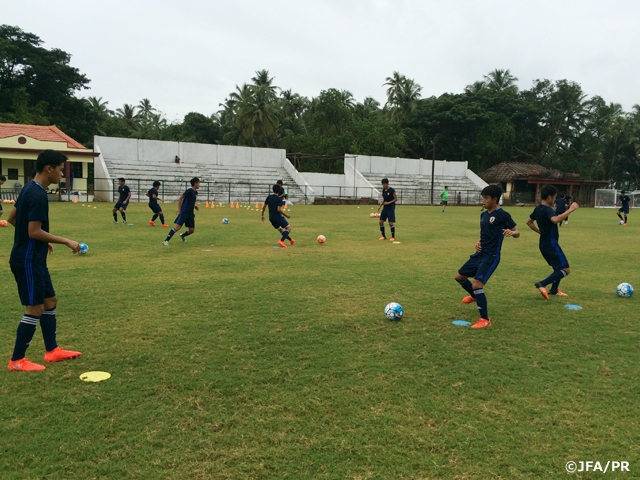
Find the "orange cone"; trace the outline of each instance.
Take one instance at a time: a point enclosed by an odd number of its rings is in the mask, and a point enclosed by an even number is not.
[[[73,199],[73,203],[78,203],[78,199],[77,195],[74,195]]]
[[[211,203],[211,208],[213,209],[215,206],[215,204],[213,200]]]
[[[240,202],[236,202],[236,208],[239,209],[240,208],[239,203]]]
[[[205,207],[208,208],[209,208],[209,203],[207,200],[205,203]]]
[[[259,210],[259,202],[256,202],[255,206],[256,210]]]

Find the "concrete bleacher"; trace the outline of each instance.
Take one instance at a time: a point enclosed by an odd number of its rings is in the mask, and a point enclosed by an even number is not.
[[[388,178],[391,186],[396,190],[400,204],[429,204],[431,199],[431,175],[420,175],[389,173],[377,173],[373,174],[369,172],[362,175],[373,185],[379,185],[382,178]],[[434,203],[440,203],[440,194],[446,185],[449,187],[449,202],[454,203],[456,199],[457,192],[461,192],[462,203],[477,203],[479,200],[479,195],[480,189],[474,182],[467,177],[448,175],[436,175],[434,178]]]
[[[162,181],[161,197],[168,201],[175,201],[189,185],[189,180],[195,176],[202,180],[198,198],[220,202],[261,202],[270,192],[277,180],[283,180],[284,186],[293,201],[303,201],[304,194],[285,168],[286,156],[284,150],[197,144],[103,137],[95,136],[96,151],[101,153],[96,162],[96,178],[104,179],[96,182],[102,192],[102,199],[110,201],[117,186],[117,178],[124,177],[132,192],[132,201],[146,201],[145,195],[154,180]],[[178,164],[174,160],[177,155],[180,159]]]

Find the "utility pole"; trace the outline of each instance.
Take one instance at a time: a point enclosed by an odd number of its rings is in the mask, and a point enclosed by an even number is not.
[[[434,197],[434,186],[435,164],[435,158],[436,160],[435,152],[435,148],[438,135],[437,133],[432,140],[430,142],[433,146],[433,157],[432,161],[431,178],[431,205],[433,205]]]

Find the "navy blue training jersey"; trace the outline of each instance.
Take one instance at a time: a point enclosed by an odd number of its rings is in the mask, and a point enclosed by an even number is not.
[[[386,190],[383,189],[382,193],[383,199],[384,202],[388,202],[393,200],[395,191],[393,188],[390,187]],[[396,203],[394,201],[394,203],[387,205],[383,205],[383,208],[395,208]]]
[[[183,194],[183,201],[181,209],[179,214],[194,215],[194,209],[197,197],[198,194],[196,190],[192,188],[188,188]]]
[[[265,199],[265,203],[269,209],[269,218],[281,218],[281,214],[278,211],[278,207],[284,205],[284,201],[279,195],[275,194],[271,194]]]
[[[126,200],[130,192],[129,186],[125,185],[123,186],[118,186],[119,198],[119,202],[122,202]]]
[[[283,186],[282,187],[281,185],[280,190],[278,195],[282,197],[285,195],[285,190]]]
[[[158,193],[157,189],[153,188],[151,188],[148,192],[149,200],[149,204],[157,204],[157,198],[155,198],[154,199],[154,195],[157,197]]]
[[[630,197],[626,195],[622,195],[619,199],[622,203],[622,208],[628,209],[629,207]]]
[[[31,181],[23,188],[15,204],[16,212],[16,223],[14,235],[14,243],[10,258],[10,265],[18,267],[26,267],[35,263],[46,263],[48,251],[48,243],[29,238],[28,230],[29,222],[42,222],[42,230],[49,232],[48,205],[47,193],[39,183]]]
[[[568,202],[567,199],[561,197],[556,199],[555,204],[556,212],[558,213],[562,213],[566,210]]]
[[[539,204],[534,210],[529,217],[536,222],[540,231],[540,238],[539,242],[540,246],[551,246],[556,245],[559,239],[559,232],[557,224],[551,221],[552,217],[556,216],[556,213],[553,208],[545,204]]]
[[[516,223],[512,219],[509,213],[500,208],[498,208],[490,213],[487,211],[481,213],[480,223],[481,231],[480,240],[483,254],[495,255],[499,254],[504,237],[503,232],[506,229],[512,229],[516,227]]]

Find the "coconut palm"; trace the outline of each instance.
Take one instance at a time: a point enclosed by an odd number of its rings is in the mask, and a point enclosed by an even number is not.
[[[384,107],[389,112],[392,119],[398,120],[402,117],[406,117],[409,113],[415,109],[418,101],[421,97],[421,93],[422,87],[398,72],[394,72],[392,77],[387,77],[386,81],[383,85],[388,85],[387,94],[387,102]]]
[[[503,70],[499,69],[495,69],[495,70],[484,76],[485,82],[487,87],[494,90],[501,91],[509,89],[513,90],[517,90],[516,83],[519,79],[511,74],[509,69]]]

